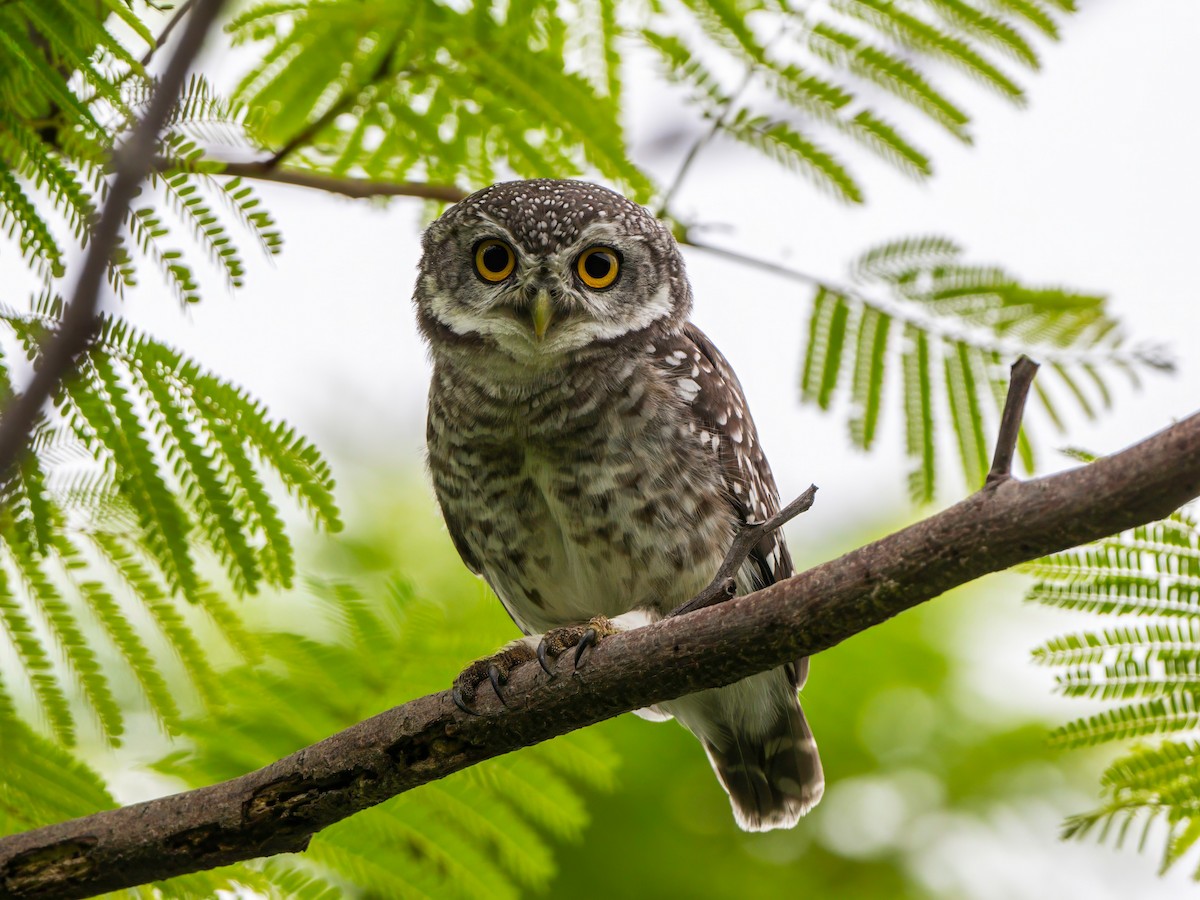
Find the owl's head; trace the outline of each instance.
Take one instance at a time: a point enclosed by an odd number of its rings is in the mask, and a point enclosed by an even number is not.
[[[495,184],[457,203],[427,229],[415,296],[420,326],[433,348],[466,344],[497,350],[521,362],[552,362],[586,346],[643,335],[649,338],[681,328],[691,309],[691,293],[676,243],[666,228],[645,209],[610,190],[584,182],[539,179]]]

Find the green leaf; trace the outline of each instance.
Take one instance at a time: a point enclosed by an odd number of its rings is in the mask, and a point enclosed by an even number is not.
[[[1031,287],[999,266],[964,263],[962,249],[953,241],[939,236],[917,236],[890,241],[863,252],[850,266],[851,286],[818,283],[802,370],[801,399],[831,409],[837,404],[836,379],[844,366],[853,373],[847,416],[852,441],[867,450],[873,441],[889,369],[899,363],[904,370],[903,408],[908,456],[921,462],[910,478],[913,495],[924,503],[933,497],[938,445],[923,423],[946,411],[953,426],[958,458],[969,488],[979,488],[989,468],[991,433],[985,408],[1003,409],[1009,381],[1009,364],[1021,353],[1043,362],[1049,375],[1066,384],[1084,416],[1095,416],[1096,406],[1082,384],[1093,383],[1106,405],[1114,400],[1106,382],[1112,369],[1131,371],[1154,364],[1140,353],[1123,351],[1119,323],[1107,312],[1105,296],[1057,287]],[[1032,399],[1061,431],[1067,423],[1043,377],[1034,382]],[[1025,428],[1018,433],[1017,452],[1026,471],[1035,469],[1034,447]],[[844,304],[846,321],[856,329],[852,340],[844,342],[833,315]],[[888,339],[892,322],[903,324],[907,338],[900,347]],[[935,392],[929,379],[938,360],[941,385]],[[878,321],[886,324],[876,340]]]
[[[806,402],[815,402],[819,394],[819,387],[826,367],[826,356],[828,349],[830,329],[834,310],[839,298],[823,288],[819,288],[814,298],[810,317],[801,381],[801,397]]]
[[[1063,725],[1051,737],[1062,746],[1081,747],[1117,740],[1138,739],[1101,777],[1101,806],[1067,820],[1063,834],[1078,838],[1098,830],[1102,841],[1114,828],[1118,846],[1134,823],[1163,818],[1168,824],[1162,868],[1171,866],[1198,841],[1197,811],[1200,807],[1200,778],[1196,766],[1196,736],[1200,723],[1200,525],[1183,511],[1162,521],[1135,528],[1095,544],[1056,554],[1026,567],[1037,579],[1027,599],[1049,605],[1098,613],[1138,616],[1135,623],[1073,633],[1048,641],[1034,652],[1035,661],[1057,669],[1056,684],[1063,694],[1106,702],[1105,709]],[[1164,734],[1180,734],[1180,739],[1150,740]],[[1145,845],[1150,832],[1143,829],[1141,843]]]
[[[934,497],[936,470],[934,460],[934,421],[932,407],[932,386],[929,342],[925,333],[911,325],[905,325],[905,347],[902,357],[903,384],[906,433],[906,451],[910,459],[917,460],[917,466],[908,474],[909,492],[915,502],[928,504]]]
[[[61,744],[69,746],[75,742],[75,727],[67,697],[55,674],[53,659],[36,632],[30,619],[13,590],[7,572],[0,566],[0,623],[3,627],[52,731]],[[12,704],[11,695],[0,693],[0,703]]]
[[[810,50],[827,63],[847,70],[909,104],[964,142],[972,142],[968,131],[969,115],[931,84],[921,72],[901,57],[877,46],[858,36],[826,23],[816,23],[807,39]]]
[[[851,395],[857,411],[850,419],[849,427],[852,440],[864,450],[869,450],[873,444],[882,403],[888,339],[892,318],[869,307],[864,309],[860,319],[856,343],[854,373]]]
[[[941,58],[960,68],[1014,103],[1022,104],[1025,98],[1023,90],[1001,70],[979,52],[968,42],[904,10],[893,0],[839,0],[839,6],[852,15],[884,31],[903,44]]]
[[[967,477],[968,486],[974,491],[982,487],[988,468],[987,444],[984,432],[975,367],[976,356],[964,341],[947,342],[943,354],[947,396],[964,471]]]
[[[850,174],[836,159],[805,136],[785,123],[750,114],[747,110],[742,110],[721,125],[722,130],[785,166],[808,176],[820,187],[827,190],[840,199],[852,203],[862,203],[864,198],[861,190]]]
[[[1040,68],[1039,59],[1031,44],[1018,30],[1000,18],[988,15],[964,0],[926,0],[948,24],[958,27],[966,34],[1000,49],[1032,69]]]
[[[992,0],[993,5],[1007,12],[1021,17],[1036,27],[1046,36],[1054,40],[1058,40],[1060,35],[1058,23],[1040,0]]]

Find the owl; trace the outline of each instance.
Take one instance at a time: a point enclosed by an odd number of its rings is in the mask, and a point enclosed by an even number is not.
[[[449,209],[427,229],[414,297],[418,322],[433,359],[427,428],[428,462],[434,489],[455,547],[466,565],[486,580],[525,637],[467,668],[456,681],[454,697],[466,710],[482,686],[500,693],[513,666],[529,661],[573,650],[577,666],[584,647],[616,632],[654,623],[709,584],[740,526],[768,518],[779,506],[778,492],[735,373],[711,341],[689,319],[693,297],[681,254],[670,232],[644,208],[607,189],[585,182],[539,179],[498,184],[473,194]],[[644,718],[675,719],[700,740],[743,830],[789,828],[821,798],[824,782],[817,747],[796,695],[807,675],[807,658],[784,667],[639,711]],[[738,593],[749,593],[791,575],[794,569],[781,533],[761,539],[736,576]]]

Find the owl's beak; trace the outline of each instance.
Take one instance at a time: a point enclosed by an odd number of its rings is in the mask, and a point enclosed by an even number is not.
[[[543,340],[553,320],[553,308],[549,291],[543,288],[539,290],[533,303],[531,311],[531,316],[535,337],[539,342]]]

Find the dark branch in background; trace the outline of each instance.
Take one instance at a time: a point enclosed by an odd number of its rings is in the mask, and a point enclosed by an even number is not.
[[[670,616],[677,616],[696,611],[730,599],[736,594],[736,574],[756,544],[762,539],[780,528],[789,521],[812,507],[817,489],[816,485],[811,485],[808,489],[781,510],[765,521],[754,524],[748,524],[739,529],[731,546],[712,581],[696,596],[671,612]]]
[[[991,468],[984,485],[991,487],[1011,477],[1011,468],[1019,437],[1028,394],[1039,366],[1023,354],[1012,366],[1010,384],[999,426],[996,448]]]
[[[196,0],[178,47],[169,62],[143,118],[114,154],[112,168],[114,175],[102,213],[90,236],[90,242],[71,300],[67,303],[58,327],[47,335],[39,349],[39,364],[25,392],[11,397],[0,418],[0,479],[4,478],[25,452],[32,429],[45,404],[72,371],[79,356],[87,350],[99,323],[96,314],[100,290],[130,204],[153,163],[158,137],[176,100],[192,62],[225,0]]]
[[[750,595],[604,639],[576,672],[569,653],[558,658],[556,677],[548,678],[534,661],[514,669],[507,684],[507,707],[490,694],[481,695],[479,717],[459,712],[448,690],[422,697],[367,720],[259,770],[222,783],[0,839],[0,898],[82,897],[272,854],[304,850],[314,833],[358,811],[482,761],[624,713],[700,690],[724,685],[826,649],[909,608],[981,576],[1164,517],[1200,493],[1200,416],[1199,412],[1127,450],[1070,471],[1026,482],[1009,478],[899,532]]]
[[[713,118],[712,125],[692,143],[675,175],[657,207],[655,215],[660,218],[669,214],[671,204],[681,188],[691,168],[702,150],[725,128],[739,101],[749,88],[759,71],[758,65],[748,67],[743,79],[737,88],[725,99],[724,106],[719,115]],[[783,37],[787,29],[786,23],[761,49],[764,55]]]
[[[155,54],[166,44],[174,30],[187,13],[196,0],[184,0],[175,10],[155,42],[147,51],[141,61],[143,67],[148,66]]]
[[[338,117],[353,107],[366,85],[353,89],[344,89],[342,96],[321,115],[303,128],[289,140],[262,165],[269,171],[276,169],[297,150],[310,142]],[[395,48],[394,43],[392,49],[384,55],[372,76],[367,80],[367,84],[371,84],[384,78],[392,65]]]
[[[360,178],[331,176],[294,168],[279,167],[271,159],[260,162],[220,162],[221,169],[212,174],[235,176],[308,188],[358,199],[404,196],[454,203],[465,198],[469,193],[453,185],[413,182],[375,182]],[[170,160],[158,160],[158,170],[170,171],[178,165]]]

